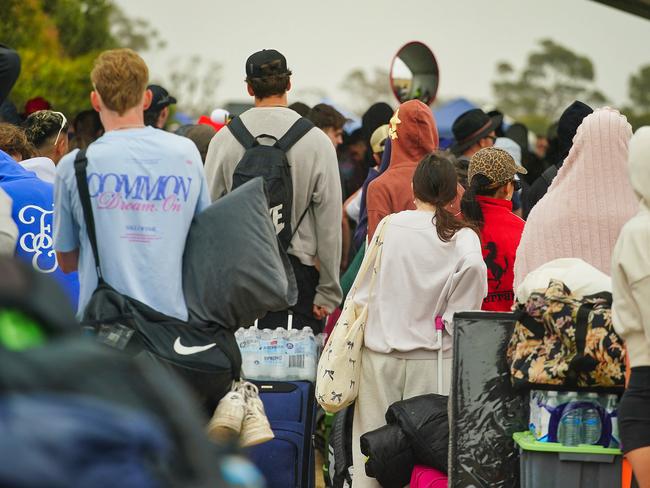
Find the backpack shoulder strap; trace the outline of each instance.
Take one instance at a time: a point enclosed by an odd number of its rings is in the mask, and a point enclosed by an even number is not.
[[[243,146],[245,150],[252,148],[255,144],[255,138],[245,126],[242,121],[240,117],[235,117],[228,123],[227,127],[239,143]]]
[[[289,151],[294,144],[296,143],[314,127],[314,125],[308,118],[302,117],[296,121],[289,129],[274,145],[285,152],[285,153]]]
[[[80,201],[83,211],[84,219],[86,224],[87,234],[91,245],[93,254],[95,261],[97,276],[101,282],[102,276],[99,257],[94,218],[91,203],[87,178],[87,166],[88,162],[85,149],[81,149],[77,153],[74,161],[74,165],[77,187],[79,193]]]
[[[558,170],[557,166],[553,165],[552,165],[543,172],[541,176],[549,186],[550,186],[555,177],[557,176]]]

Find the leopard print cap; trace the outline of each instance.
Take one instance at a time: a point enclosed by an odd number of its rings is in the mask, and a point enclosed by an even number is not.
[[[521,166],[517,165],[512,156],[504,150],[492,147],[482,149],[473,155],[470,162],[468,170],[468,182],[471,184],[473,177],[478,174],[484,175],[494,184],[504,184],[513,179],[516,173],[527,174],[527,170]]]

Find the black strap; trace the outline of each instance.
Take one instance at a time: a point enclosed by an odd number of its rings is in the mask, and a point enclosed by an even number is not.
[[[549,187],[556,176],[557,176],[558,170],[557,166],[553,165],[552,165],[543,172],[541,176],[547,184]]]
[[[231,365],[231,373],[234,380],[239,381],[240,377],[241,366],[242,360],[241,356],[234,333],[230,330],[225,328],[220,328],[214,336],[215,341],[217,341],[218,346],[228,359]]]
[[[287,152],[305,135],[315,126],[308,118],[302,117],[296,121],[289,129],[274,145],[285,152]]]
[[[575,337],[577,356],[584,357],[586,346],[586,339],[589,327],[589,317],[594,308],[594,303],[588,301],[581,304],[576,314],[576,318],[574,326],[575,328]]]
[[[275,146],[282,150],[286,153],[288,151],[305,135],[314,127],[314,124],[308,119],[304,117],[300,117],[290,128],[281,139],[276,142]],[[311,207],[310,203],[300,217],[291,235],[290,241],[292,240],[305,217]]]
[[[291,237],[289,242],[291,242],[301,224],[305,217],[311,207],[310,203],[307,208],[304,210],[295,227],[292,232]]]
[[[541,322],[538,322],[535,318],[531,317],[528,313],[524,312],[518,319],[521,325],[522,325],[532,333],[535,339],[543,339],[546,333],[545,325]]]
[[[243,146],[245,150],[252,148],[256,144],[256,140],[254,136],[250,133],[241,120],[240,117],[234,117],[227,126],[228,128],[239,143]]]
[[[276,139],[274,146],[282,150],[286,153],[305,135],[315,126],[309,119],[302,117],[295,122],[284,135],[278,140],[274,137],[266,134],[262,134],[256,137],[252,135],[242,122],[240,117],[234,117],[227,126],[238,142],[247,150],[253,147],[257,144],[257,139],[262,138]]]
[[[91,203],[87,178],[87,166],[88,162],[85,149],[80,149],[76,155],[74,165],[76,180],[81,204],[86,225],[87,233],[92,248],[97,275],[100,282],[103,281],[100,264],[96,234],[95,223]]]

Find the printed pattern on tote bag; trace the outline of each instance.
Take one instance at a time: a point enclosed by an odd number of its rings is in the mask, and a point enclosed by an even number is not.
[[[626,345],[613,328],[611,317],[612,298],[610,293],[581,297],[574,296],[563,282],[552,279],[546,292],[533,292],[525,304],[518,304],[520,315],[507,351],[513,385],[523,387],[541,384],[571,387],[624,387]]]

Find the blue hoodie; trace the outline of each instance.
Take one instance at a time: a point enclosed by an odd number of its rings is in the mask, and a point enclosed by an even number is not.
[[[53,226],[53,185],[41,180],[32,172],[26,170],[6,153],[0,150],[0,187],[13,199],[12,217],[18,227],[19,235],[15,254],[22,259],[31,263],[35,270],[52,275],[64,289],[69,297],[75,310],[78,304],[79,286],[77,273],[65,274],[58,266],[55,253],[52,234]]]

